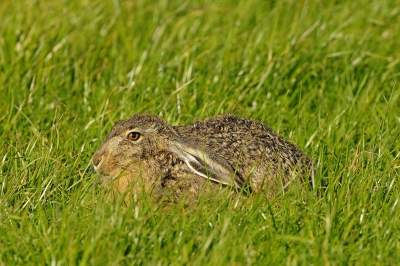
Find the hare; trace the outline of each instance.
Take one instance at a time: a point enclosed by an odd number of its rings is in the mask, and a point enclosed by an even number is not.
[[[112,183],[115,191],[119,193],[132,192],[138,193],[150,192],[159,198],[169,190],[174,201],[178,201],[185,193],[191,195],[191,200],[195,201],[204,188],[211,191],[218,191],[221,186],[225,186],[251,193],[267,190],[268,197],[272,197],[278,188],[287,188],[294,179],[309,185],[313,183],[313,169],[311,160],[304,155],[298,148],[263,124],[253,120],[232,115],[221,115],[202,120],[196,121],[186,126],[171,126],[161,117],[145,114],[136,114],[132,118],[117,122],[94,155],[92,160],[95,170],[102,176],[102,185],[107,186]]]

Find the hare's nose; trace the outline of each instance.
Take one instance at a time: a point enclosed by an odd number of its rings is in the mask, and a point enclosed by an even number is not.
[[[98,171],[99,166],[102,160],[102,156],[97,156],[99,155],[95,154],[92,159],[92,163],[94,167],[95,171]]]

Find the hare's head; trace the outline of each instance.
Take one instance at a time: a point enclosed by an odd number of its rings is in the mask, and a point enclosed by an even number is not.
[[[138,174],[141,162],[145,161],[159,151],[167,148],[169,142],[177,138],[177,134],[167,122],[159,117],[143,114],[138,114],[129,119],[117,122],[112,129],[92,158],[92,162],[96,171],[100,173],[105,180],[111,180],[120,175],[124,172],[132,174]]]
[[[167,169],[159,169],[166,166],[161,166],[157,161],[157,155],[164,152],[170,153],[176,158],[187,165],[188,169],[197,175],[217,182],[238,187],[242,187],[242,182],[238,181],[234,181],[235,169],[222,157],[216,154],[206,147],[200,142],[193,138],[189,141],[186,136],[180,136],[175,129],[160,117],[143,114],[138,114],[127,120],[117,122],[92,158],[92,162],[96,171],[100,173],[103,178],[103,184],[106,184],[117,177],[126,176],[131,180],[140,174],[148,181],[154,180],[158,177],[153,175],[161,174]]]

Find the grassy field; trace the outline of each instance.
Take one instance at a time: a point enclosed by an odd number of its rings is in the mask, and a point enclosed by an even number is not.
[[[68,1],[2,0],[0,4],[0,265],[171,265],[392,265],[400,262],[400,7],[397,0],[367,1],[224,0],[174,1],[114,0]],[[261,194],[242,200],[239,205],[223,193],[214,200],[203,200],[188,209],[178,204],[167,211],[155,207],[146,196],[125,207],[119,199],[107,200],[91,167],[90,158],[115,122],[141,112],[160,115],[173,124],[187,124],[195,120],[222,113],[231,113],[260,120],[299,146],[317,165],[317,186],[327,188],[310,190],[304,198],[295,193],[280,193],[270,202]]]

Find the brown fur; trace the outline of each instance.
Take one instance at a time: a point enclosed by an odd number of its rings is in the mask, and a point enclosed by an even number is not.
[[[268,190],[267,195],[271,198],[279,187],[287,188],[295,181],[312,184],[313,169],[311,161],[299,150],[292,144],[260,122],[231,115],[222,115],[198,121],[186,126],[170,126],[166,121],[159,117],[145,114],[137,114],[130,119],[117,122],[94,155],[92,161],[95,168],[101,175],[103,185],[108,186],[111,182],[115,193],[135,192],[133,193],[152,192],[155,198],[165,197],[174,202],[179,201],[185,194],[190,202],[195,202],[202,191],[216,192],[223,186],[230,186],[238,190],[243,190],[247,193]],[[138,141],[132,141],[126,138],[129,132],[140,132],[140,137]]]

